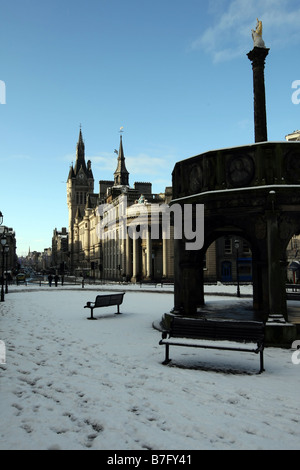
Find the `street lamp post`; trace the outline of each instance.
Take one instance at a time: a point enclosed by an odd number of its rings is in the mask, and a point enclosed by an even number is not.
[[[7,244],[4,248],[5,256],[6,259],[4,260],[6,261],[5,266],[5,274],[6,272],[5,281],[5,292],[7,295],[8,291],[8,257],[9,249],[10,249],[8,245]]]
[[[235,240],[234,244],[236,249],[236,264],[237,282],[237,297],[240,297],[240,292],[239,275],[239,248],[240,244],[239,240]]]
[[[2,274],[1,291],[1,302],[4,302],[4,259],[5,247],[7,242],[6,237],[7,236],[3,235],[0,240],[1,241],[2,251]]]

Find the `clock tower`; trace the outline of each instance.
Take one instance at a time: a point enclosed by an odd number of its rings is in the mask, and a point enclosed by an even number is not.
[[[75,166],[71,165],[69,172],[67,183],[67,200],[69,215],[69,246],[71,271],[73,267],[73,258],[75,234],[74,232],[75,218],[83,217],[86,204],[87,196],[88,194],[92,194],[94,190],[94,180],[91,165],[91,161],[85,162],[85,145],[82,136],[82,132],[80,127],[79,137],[76,149],[76,159]]]

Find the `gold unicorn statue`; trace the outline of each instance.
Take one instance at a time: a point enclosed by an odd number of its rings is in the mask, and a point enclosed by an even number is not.
[[[262,25],[262,21],[260,21],[257,17],[257,21],[256,30],[253,30],[252,28],[252,36],[254,44],[254,47],[266,47],[264,42],[262,38],[262,32],[263,28]]]

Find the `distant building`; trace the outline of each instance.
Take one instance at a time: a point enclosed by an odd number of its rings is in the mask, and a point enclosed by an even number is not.
[[[5,236],[6,238],[6,245],[9,249],[7,253],[4,252],[4,259],[3,257],[2,247],[1,245],[0,264],[0,277],[2,273],[2,269],[9,271],[13,273],[16,270],[17,266],[16,243],[16,236],[15,231],[11,228],[2,225],[0,228],[0,237]],[[3,266],[3,259],[5,264]]]
[[[290,241],[287,248],[287,281],[290,283],[300,283],[300,235],[294,235]]]
[[[85,162],[85,147],[80,129],[77,146],[75,166],[70,168],[67,184],[67,200],[69,212],[68,253],[68,268],[71,273],[81,275],[87,275],[97,278],[111,280],[117,280],[126,279],[135,282],[142,280],[150,280],[173,279],[173,237],[167,241],[163,239],[161,229],[159,238],[155,240],[151,239],[149,232],[146,228],[137,240],[131,238],[128,234],[128,224],[125,229],[126,234],[122,233],[124,229],[123,216],[126,215],[126,223],[130,224],[138,206],[148,219],[152,205],[168,204],[172,198],[172,188],[166,188],[165,192],[160,194],[152,194],[152,183],[135,182],[133,188],[129,184],[129,173],[126,168],[122,138],[121,134],[117,162],[117,167],[112,181],[99,180],[99,193],[94,193],[94,179],[90,161]],[[99,227],[105,227],[105,220],[108,221],[105,228],[106,235],[99,235]]]
[[[67,200],[69,212],[69,232],[64,228],[61,233],[54,229],[52,247],[52,265],[58,267],[62,262],[68,272],[78,275],[88,275],[95,278],[107,280],[125,280],[135,282],[150,280],[173,280],[174,272],[174,251],[173,229],[171,226],[170,239],[164,239],[160,219],[159,238],[153,240],[148,229],[143,231],[137,240],[129,236],[128,228],[140,210],[149,224],[150,212],[164,204],[168,205],[172,199],[172,187],[165,188],[165,193],[153,194],[151,182],[135,182],[132,188],[129,183],[129,173],[126,167],[121,134],[117,162],[117,167],[112,180],[99,180],[99,192],[94,193],[94,178],[90,161],[85,162],[85,147],[80,129],[76,150],[76,163],[70,167],[67,183]],[[252,282],[252,252],[246,241],[238,237],[231,236],[218,239],[207,250],[204,269],[205,282],[236,282],[238,277],[241,282]],[[99,236],[99,226],[104,226],[105,235]],[[122,222],[124,214],[126,218],[126,229]],[[239,249],[235,247],[235,240],[239,240]],[[126,236],[121,232],[126,230]],[[68,240],[68,249],[65,247]]]
[[[287,271],[287,281],[290,282],[296,283],[300,281],[300,234],[295,234],[290,241],[287,248],[287,262],[288,266]],[[300,130],[294,132],[289,134],[285,137],[287,141],[292,142],[300,142]]]
[[[39,254],[38,260],[37,271],[46,272],[44,271],[48,272],[50,269],[52,265],[52,250],[49,246],[49,248],[45,248],[42,253]]]
[[[64,226],[61,231],[58,231],[56,227],[53,232],[52,242],[51,263],[51,267],[60,273],[64,273],[66,266],[68,262],[68,234],[67,230]]]
[[[293,142],[300,141],[300,130],[296,131],[292,132],[294,133],[289,134],[285,137],[287,141]]]
[[[204,269],[204,276],[205,282],[213,282],[231,283],[237,281],[237,279],[241,282],[252,282],[252,254],[250,246],[243,238],[236,236],[228,236],[224,237],[221,237],[211,244],[206,253],[206,257]]]

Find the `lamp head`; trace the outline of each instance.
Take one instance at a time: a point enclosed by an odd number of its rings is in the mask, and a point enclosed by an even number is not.
[[[235,248],[238,249],[239,249],[240,243],[240,241],[239,240],[235,240],[234,243]]]

